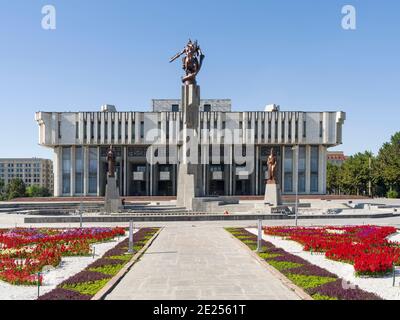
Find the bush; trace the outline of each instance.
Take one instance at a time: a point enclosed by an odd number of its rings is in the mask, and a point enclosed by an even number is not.
[[[40,187],[36,185],[31,185],[33,186],[29,186],[26,190],[26,193],[28,197],[49,197],[50,195],[50,193],[48,189],[44,187]]]
[[[26,194],[26,186],[22,179],[14,179],[10,181],[6,187],[6,189],[7,199],[10,200],[17,198],[24,197]]]
[[[391,199],[395,199],[399,198],[399,193],[395,190],[391,190],[387,192],[387,198]]]

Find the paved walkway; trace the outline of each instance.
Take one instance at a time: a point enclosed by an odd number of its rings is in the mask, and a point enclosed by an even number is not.
[[[286,287],[266,269],[244,248],[222,228],[217,226],[197,227],[184,225],[180,226],[168,226],[160,234],[142,258],[128,273],[106,299],[143,300],[151,299],[158,300],[162,299],[169,300],[179,299],[186,300],[212,300],[221,299],[242,300],[251,299],[272,300],[276,299],[289,300],[300,299],[295,293]]]

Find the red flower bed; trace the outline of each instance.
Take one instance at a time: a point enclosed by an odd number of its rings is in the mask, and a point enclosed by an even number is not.
[[[90,243],[106,241],[125,234],[125,230],[121,228],[93,228],[71,229],[51,229],[47,228],[37,229],[16,228],[14,229],[0,229],[0,279],[16,285],[34,285],[41,282],[42,278],[39,273],[46,266],[51,266],[56,267],[60,264],[62,256],[76,256],[89,255],[91,252]]]
[[[320,227],[316,228],[294,227],[265,227],[264,232],[269,235],[281,236],[297,242],[303,245],[305,251],[321,252],[325,252],[325,256],[330,259],[353,264],[357,274],[374,276],[384,274],[392,271],[394,264],[400,264],[400,246],[387,240],[388,236],[396,232],[396,228],[392,227],[366,226],[352,226],[350,227]]]

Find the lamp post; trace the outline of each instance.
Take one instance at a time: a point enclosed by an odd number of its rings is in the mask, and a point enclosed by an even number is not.
[[[297,145],[291,148],[295,151],[295,178],[296,176],[295,182],[296,180],[295,189],[295,225],[297,228],[298,224],[298,161],[299,145]]]

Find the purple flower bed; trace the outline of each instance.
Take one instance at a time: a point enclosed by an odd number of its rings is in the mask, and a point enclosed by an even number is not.
[[[61,288],[57,288],[39,297],[38,300],[89,300],[93,297],[89,295],[84,295],[72,290],[65,289]]]
[[[38,300],[90,300],[93,296],[82,294],[73,290],[69,290],[61,287],[64,285],[76,284],[94,282],[100,280],[111,278],[113,276],[97,272],[89,271],[89,269],[94,268],[113,265],[124,264],[128,262],[118,259],[110,259],[106,257],[122,255],[126,253],[129,241],[127,238],[114,247],[106,252],[102,257],[91,264],[82,271],[76,274],[63,282],[50,292],[38,298]],[[143,228],[134,234],[134,245],[143,245],[148,241],[144,239],[146,236],[153,235],[158,229],[156,228]]]
[[[109,265],[115,265],[124,264],[125,262],[124,260],[114,259],[100,258],[88,266],[87,269],[97,268],[102,267]]]
[[[88,282],[92,282],[109,278],[112,276],[98,272],[88,271],[82,271],[66,280],[59,285],[61,286],[74,284]]]
[[[316,288],[310,289],[308,290],[310,295],[317,294],[328,296],[332,296],[336,297],[340,300],[382,300],[381,298],[374,294],[362,290],[357,287],[355,289],[349,288],[344,289],[346,282],[343,283],[343,279],[338,279],[337,281],[325,284],[320,286]],[[348,283],[347,286],[351,286]]]
[[[337,275],[334,274],[330,272],[315,265],[305,265],[300,267],[289,269],[287,271],[293,274],[311,275],[315,276],[324,277],[337,278]]]
[[[278,262],[289,262],[301,264],[299,267],[281,270],[283,274],[288,275],[311,276],[323,278],[325,277],[330,278],[337,278],[337,280],[309,289],[305,289],[306,292],[312,296],[318,294],[318,295],[336,298],[340,300],[383,300],[380,297],[372,293],[364,291],[357,287],[353,289],[351,285],[336,275],[322,268],[312,264],[298,256],[291,254],[280,248],[275,247],[272,243],[262,240],[263,249],[266,249],[266,253],[280,255],[273,258],[266,258],[267,262],[272,260]],[[242,228],[239,228],[234,230],[241,232],[235,236],[248,237],[250,241],[254,239],[254,244],[256,244],[257,238],[253,234]]]

